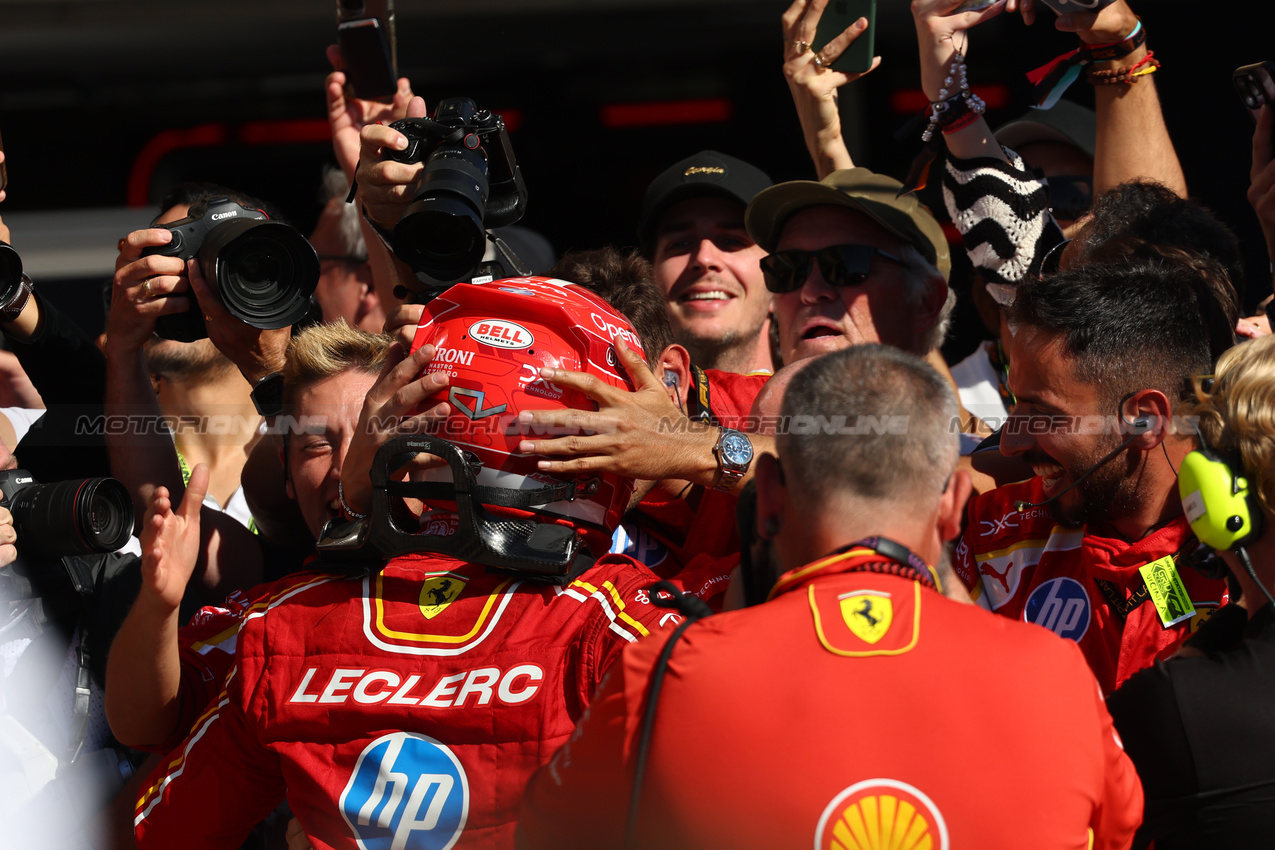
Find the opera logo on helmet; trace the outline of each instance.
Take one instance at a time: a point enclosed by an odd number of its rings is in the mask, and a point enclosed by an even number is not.
[[[1072,578],[1060,577],[1046,581],[1032,591],[1024,607],[1023,616],[1024,621],[1043,626],[1061,637],[1079,642],[1087,631],[1091,617],[1091,607],[1088,595],[1082,585]]]
[[[534,337],[529,330],[515,323],[502,320],[489,319],[473,323],[469,329],[469,336],[479,342],[496,347],[508,349],[525,349],[534,343]]]
[[[340,798],[341,812],[361,848],[391,847],[406,850],[449,850],[456,844],[466,824],[470,797],[466,774],[459,760],[447,747],[426,736],[397,732],[377,738],[363,750]]]

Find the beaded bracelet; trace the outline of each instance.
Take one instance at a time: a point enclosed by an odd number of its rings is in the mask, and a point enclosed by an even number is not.
[[[368,518],[368,514],[358,512],[350,507],[345,498],[343,488],[343,483],[338,482],[338,492],[340,507],[346,515],[355,520],[363,520]]]
[[[936,128],[943,127],[945,132],[955,132],[950,128],[959,121],[962,127],[966,126],[986,111],[986,103],[971,91],[968,84],[966,67],[964,58],[960,51],[954,51],[952,61],[942,87],[939,92],[939,100],[931,103],[929,124],[922,135],[922,140],[928,143],[931,139]],[[956,93],[949,96],[949,88],[955,83],[959,83],[959,88]]]
[[[1087,76],[1088,81],[1094,85],[1132,84],[1138,82],[1140,78],[1153,73],[1161,66],[1161,62],[1154,57],[1154,51],[1148,51],[1147,55],[1134,65],[1124,69],[1110,69],[1090,71]]]
[[[1028,79],[1034,85],[1033,100],[1039,107],[1050,108],[1086,67],[1098,62],[1107,62],[1120,59],[1131,54],[1146,43],[1146,31],[1139,18],[1133,30],[1123,39],[1116,42],[1094,45],[1085,45],[1055,58],[1045,65],[1028,73]]]

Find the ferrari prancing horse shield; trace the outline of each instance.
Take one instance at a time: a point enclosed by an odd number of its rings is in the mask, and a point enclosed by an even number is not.
[[[447,574],[430,577],[424,582],[421,589],[419,600],[421,613],[428,619],[432,619],[441,613],[457,598],[466,585],[466,580],[454,575]]]
[[[869,644],[875,644],[888,632],[893,616],[893,607],[890,594],[879,591],[859,590],[838,596],[842,618],[850,630],[859,638]]]

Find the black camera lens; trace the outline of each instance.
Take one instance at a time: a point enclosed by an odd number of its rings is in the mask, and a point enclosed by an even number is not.
[[[473,270],[482,259],[486,248],[484,217],[488,188],[486,159],[481,152],[456,147],[438,149],[427,163],[414,201],[408,208],[393,233],[393,249],[398,256],[414,268],[442,282],[455,282]]]
[[[134,526],[134,511],[130,496],[122,483],[112,478],[91,478],[44,484],[33,484],[22,489],[13,498],[10,506],[21,549],[25,552],[56,557],[116,551],[128,541]]]
[[[19,285],[23,271],[22,262],[19,253],[7,243],[0,241],[0,296],[7,301]]]
[[[209,233],[199,253],[199,258],[206,277],[214,281],[220,300],[230,313],[252,327],[267,329],[287,327],[300,320],[309,310],[311,296],[317,285],[320,269],[316,252],[300,233],[290,226],[275,222],[239,219],[222,224]]]
[[[475,213],[471,207],[458,199],[444,196],[423,199],[413,205],[394,232],[394,251],[413,267],[440,281],[454,282],[476,267],[485,253],[485,233],[481,216]]]

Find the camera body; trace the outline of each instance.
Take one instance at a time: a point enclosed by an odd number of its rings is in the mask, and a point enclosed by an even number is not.
[[[389,158],[406,163],[425,162],[414,198],[392,233],[391,246],[397,256],[417,271],[444,285],[467,279],[480,263],[486,250],[486,229],[515,224],[525,212],[527,193],[502,117],[479,107],[469,98],[446,98],[439,103],[433,118],[404,118],[389,125],[408,137],[407,149],[385,153]]]
[[[0,470],[0,506],[11,511],[20,554],[54,558],[116,551],[127,542],[132,533],[135,516],[131,497],[122,483],[112,478],[92,478],[41,484],[27,470]]]
[[[286,327],[301,319],[310,310],[310,297],[317,286],[320,270],[317,254],[302,234],[287,224],[271,221],[263,211],[245,207],[224,197],[193,205],[187,218],[159,226],[170,231],[173,239],[166,245],[147,248],[142,254],[171,256],[186,260],[197,259],[204,277],[230,313],[253,328],[270,329]],[[202,313],[196,302],[187,312],[159,317],[155,332],[163,338],[189,342],[208,337]]]

